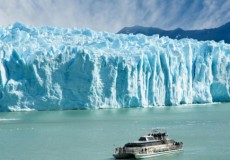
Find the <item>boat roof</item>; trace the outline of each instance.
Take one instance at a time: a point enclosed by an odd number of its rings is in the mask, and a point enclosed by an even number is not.
[[[130,143],[145,143],[156,142],[160,142],[162,140],[151,140],[147,141],[135,141]]]
[[[143,137],[148,138],[153,136],[150,135],[145,135],[140,137]]]

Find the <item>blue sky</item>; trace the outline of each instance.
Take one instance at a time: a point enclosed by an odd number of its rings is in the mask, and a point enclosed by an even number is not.
[[[0,0],[0,26],[6,26],[15,22],[21,22],[27,24],[36,26],[47,25],[51,25],[61,27],[66,27],[89,28],[99,31],[117,32],[122,28],[126,26],[132,26],[137,25],[157,27],[165,29],[174,29],[178,27],[185,29],[200,29],[217,27],[230,21],[230,0]]]

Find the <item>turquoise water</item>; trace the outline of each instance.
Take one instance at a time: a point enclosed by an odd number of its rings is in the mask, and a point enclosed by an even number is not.
[[[230,158],[230,103],[226,104],[200,105],[172,107],[152,108],[120,109],[94,110],[61,111],[39,112],[24,112],[0,113],[0,159],[5,160],[113,160],[112,155],[114,147],[122,146],[125,142],[136,140],[142,135],[150,131],[151,128],[163,128],[167,130],[169,135],[176,140],[184,141],[184,152],[177,154],[159,157],[154,159],[161,160],[196,160],[200,159],[207,160],[225,160]]]

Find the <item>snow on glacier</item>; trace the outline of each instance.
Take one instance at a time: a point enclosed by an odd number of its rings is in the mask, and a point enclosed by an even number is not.
[[[211,41],[198,41],[190,39],[174,40],[156,35],[149,37],[142,35],[131,35],[115,34],[103,32],[97,32],[87,29],[75,29],[48,27],[44,26],[35,28],[36,27],[28,26],[18,23],[13,25],[0,28],[0,111],[49,110],[95,108],[135,107],[144,106],[171,105],[199,103],[222,102],[230,102],[230,45],[223,42],[218,43]]]

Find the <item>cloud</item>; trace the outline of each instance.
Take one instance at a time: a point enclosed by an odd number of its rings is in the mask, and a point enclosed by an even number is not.
[[[99,31],[117,32],[117,31],[126,26],[130,26],[137,25],[159,27],[165,29],[173,29],[178,27],[186,29],[197,29],[215,27],[219,26],[227,22],[230,18],[230,0],[202,0],[204,1],[196,0],[96,0],[35,0],[0,0],[0,25],[5,26],[13,23],[17,21],[28,24],[37,26],[46,25],[53,25],[61,27],[67,27],[90,28]]]

